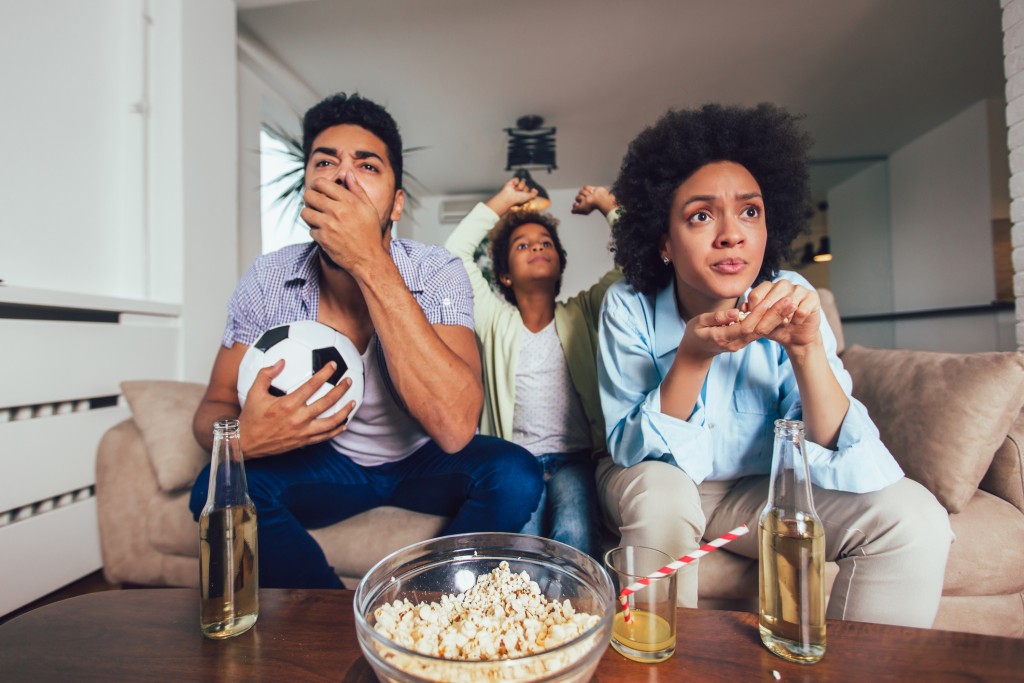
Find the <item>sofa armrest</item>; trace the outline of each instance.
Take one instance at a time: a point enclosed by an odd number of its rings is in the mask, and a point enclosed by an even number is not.
[[[146,529],[150,500],[159,490],[157,480],[149,461],[141,434],[134,421],[129,419],[118,423],[104,434],[98,447],[96,466],[96,491],[97,511],[104,576],[109,583],[161,584],[161,556],[151,547]]]
[[[980,483],[979,488],[1006,500],[1024,513],[1024,449],[1024,412],[1022,410],[1003,443],[997,451],[987,473]]]

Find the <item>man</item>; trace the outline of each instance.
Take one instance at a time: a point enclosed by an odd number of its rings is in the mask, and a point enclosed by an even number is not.
[[[473,331],[471,286],[461,262],[442,248],[391,238],[391,226],[403,213],[401,138],[395,121],[380,105],[357,95],[337,94],[309,109],[302,122],[306,188],[301,216],[310,227],[313,243],[290,246],[259,258],[242,279],[228,305],[228,322],[206,394],[194,417],[193,431],[200,444],[210,449],[215,420],[238,418],[250,492],[258,511],[261,585],[268,587],[343,587],[307,529],[326,526],[374,507],[388,505],[452,517],[445,534],[479,531],[519,531],[540,500],[542,472],[529,452],[495,438],[474,436],[483,401],[480,362]],[[329,418],[316,417],[339,400],[350,385],[346,381],[310,405],[305,403],[334,371],[331,363],[294,393],[278,398],[268,392],[271,380],[283,369],[283,362],[261,371],[242,409],[236,395],[238,368],[245,351],[267,328],[300,319],[316,319],[350,338],[362,355],[365,377],[364,401],[350,422],[353,401]],[[207,495],[208,471],[203,471],[194,484],[189,507],[197,519]]]

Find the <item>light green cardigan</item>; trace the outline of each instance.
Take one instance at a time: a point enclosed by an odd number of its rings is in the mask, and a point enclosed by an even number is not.
[[[512,440],[516,377],[524,325],[518,309],[493,290],[475,262],[473,255],[480,243],[499,219],[498,214],[481,202],[457,225],[444,246],[463,261],[473,286],[475,327],[482,354],[485,400],[480,426],[481,433]],[[596,373],[597,327],[602,299],[609,286],[621,278],[621,273],[613,268],[594,285],[564,302],[556,302],[554,314],[555,325],[574,387],[580,398],[590,429],[595,452],[605,450],[605,434]]]

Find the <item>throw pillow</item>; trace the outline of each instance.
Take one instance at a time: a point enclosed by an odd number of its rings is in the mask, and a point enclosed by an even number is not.
[[[121,382],[121,389],[128,402],[135,423],[139,429],[160,488],[166,492],[172,492],[191,485],[200,471],[210,460],[210,456],[195,440],[192,433],[192,419],[205,391],[205,385],[175,381],[140,380]]]
[[[853,344],[842,356],[843,363],[852,376],[854,396],[864,403],[878,428],[882,439],[907,475],[927,487],[950,513],[959,513],[973,495],[1024,403],[1024,354],[1012,352],[958,354],[911,350],[870,348]]]

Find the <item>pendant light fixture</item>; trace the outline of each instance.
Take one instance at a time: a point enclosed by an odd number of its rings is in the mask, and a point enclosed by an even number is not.
[[[505,128],[508,138],[506,171],[515,170],[514,176],[524,181],[529,189],[537,191],[537,196],[529,202],[520,206],[519,209],[541,211],[547,209],[552,204],[545,188],[532,177],[529,169],[550,171],[556,168],[555,127],[543,127],[544,119],[537,115],[526,115],[517,119],[515,128]]]

